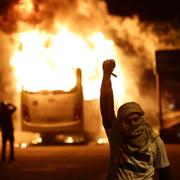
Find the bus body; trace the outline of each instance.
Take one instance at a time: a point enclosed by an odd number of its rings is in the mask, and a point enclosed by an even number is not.
[[[51,91],[45,90],[36,92],[22,91],[21,96],[21,102],[22,126],[22,130],[25,131],[37,132],[42,134],[71,133],[83,133],[83,96],[82,87],[81,70],[77,68],[76,74],[77,78],[77,82],[74,88],[67,92],[60,90]]]
[[[165,142],[180,142],[180,93],[179,95],[180,89],[180,50],[176,49],[178,50],[160,50],[156,51],[156,81],[158,93],[159,107],[160,132],[161,137],[163,138]]]

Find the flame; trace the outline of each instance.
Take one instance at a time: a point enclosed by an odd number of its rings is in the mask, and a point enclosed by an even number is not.
[[[179,32],[171,31],[158,36],[154,31],[154,27],[158,24],[144,23],[136,16],[127,18],[113,16],[108,13],[107,6],[104,1],[90,0],[75,0],[70,3],[64,0],[60,1],[50,1],[22,0],[17,3],[10,3],[8,7],[0,20],[4,32],[11,33],[12,42],[8,42],[5,37],[6,42],[10,48],[7,50],[6,46],[1,45],[5,52],[2,56],[3,60],[9,59],[14,71],[16,79],[17,89],[19,92],[23,88],[30,91],[49,90],[55,90],[60,89],[68,91],[76,84],[75,72],[75,68],[81,68],[82,72],[83,90],[85,100],[99,99],[99,93],[102,76],[102,62],[106,59],[111,58],[116,60],[116,67],[115,72],[119,78],[112,78],[113,82],[113,87],[115,98],[118,106],[124,102],[133,100],[138,101],[145,106],[152,112],[154,100],[153,101],[154,90],[152,90],[152,96],[146,95],[146,98],[141,95],[139,86],[147,79],[142,77],[146,70],[152,69],[152,64],[154,60],[154,52],[158,49],[177,47],[179,41],[177,41]],[[169,40],[174,40],[169,44],[165,43]],[[4,41],[4,36],[1,36],[2,42]],[[11,54],[11,58],[7,57],[7,54]],[[145,90],[150,88],[143,86]],[[11,47],[14,50],[12,54]]]
[[[26,90],[35,92],[41,90],[56,90],[60,89],[66,91],[67,91],[74,87],[76,82],[75,73],[75,68],[81,68],[83,76],[83,87],[85,99],[95,99],[99,97],[99,89],[102,73],[100,73],[102,68],[102,60],[109,58],[107,57],[116,59],[117,55],[116,54],[114,43],[112,40],[107,39],[102,32],[97,32],[89,36],[85,37],[81,35],[73,33],[67,27],[61,26],[59,23],[58,27],[58,31],[56,34],[48,33],[47,32],[38,30],[39,29],[19,33],[16,37],[16,43],[14,53],[11,58],[11,64],[15,70],[15,74],[17,81],[17,89],[21,92],[22,87]]]
[[[154,118],[148,121],[154,126],[158,127],[157,112],[157,103],[155,103],[155,88],[143,73],[147,70],[152,70],[153,66],[155,50],[160,49],[180,48],[179,34],[180,30],[163,23],[157,22],[158,23],[141,22],[138,16],[128,17],[113,16],[108,13],[107,6],[105,1],[93,0],[74,0],[70,1],[64,0],[49,0],[45,1],[31,0],[20,0],[18,1],[8,1],[2,5],[3,10],[0,14],[0,40],[4,43],[0,43],[1,59],[0,73],[4,75],[0,79],[0,86],[1,88],[0,99],[14,102],[19,108],[19,92],[23,88],[30,91],[49,90],[56,90],[61,89],[67,91],[71,89],[76,83],[75,72],[75,68],[81,68],[82,72],[82,76],[83,92],[85,100],[97,100],[98,103],[100,88],[102,77],[102,62],[106,59],[111,58],[116,60],[115,74],[117,74],[117,78],[112,77],[112,81],[116,110],[123,102],[130,101],[137,101],[143,106],[145,111]],[[93,125],[89,125],[86,120],[90,133]],[[104,139],[99,139],[97,143],[103,143]],[[20,120],[20,111],[16,118]],[[17,127],[20,127],[17,122]],[[99,113],[99,106],[97,110]]]
[[[27,15],[31,13],[33,10],[33,4],[31,0],[20,0],[20,1],[17,8],[18,8],[18,11],[21,12],[24,14],[28,14]],[[25,13],[22,12],[27,12]]]

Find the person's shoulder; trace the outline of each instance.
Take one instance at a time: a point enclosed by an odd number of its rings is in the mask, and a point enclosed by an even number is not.
[[[159,141],[157,140],[161,139],[159,133],[155,132],[152,128],[151,137],[152,135],[152,141]]]
[[[164,141],[163,140],[160,136],[159,134],[156,139],[156,143],[160,145],[164,145]]]
[[[156,141],[158,141],[156,140],[160,137],[158,133],[147,123],[145,124],[146,126],[146,128],[149,135],[150,140],[152,143]]]
[[[165,148],[165,144],[163,140],[157,132],[156,135],[153,141],[152,140],[152,144],[155,144],[153,145],[155,149],[160,149],[158,150],[163,149]]]

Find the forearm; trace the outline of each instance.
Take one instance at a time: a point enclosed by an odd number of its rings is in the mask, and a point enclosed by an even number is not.
[[[105,74],[104,73],[102,82],[101,86],[100,99],[100,105],[102,118],[104,127],[108,129],[111,128],[113,120],[115,119],[114,107],[114,103],[112,87],[110,76],[110,75]]]

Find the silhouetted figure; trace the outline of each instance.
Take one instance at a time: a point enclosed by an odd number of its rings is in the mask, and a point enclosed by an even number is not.
[[[12,119],[12,115],[16,109],[17,108],[13,105],[9,103],[1,102],[0,105],[0,122],[2,137],[2,161],[4,162],[6,159],[6,146],[8,139],[10,143],[10,150],[9,159],[10,161],[14,160],[14,131]]]
[[[128,102],[120,106],[116,117],[114,110],[114,101],[111,81],[111,77],[113,70],[115,67],[115,61],[111,59],[103,62],[103,78],[101,86],[100,103],[101,112],[103,123],[110,145],[110,156],[109,167],[107,176],[107,180],[152,180],[154,175],[155,170],[157,170],[159,179],[162,180],[170,180],[171,176],[169,168],[170,166],[166,150],[164,143],[158,134],[154,132],[150,125],[145,121],[144,116],[144,111],[138,103],[134,102]]]

